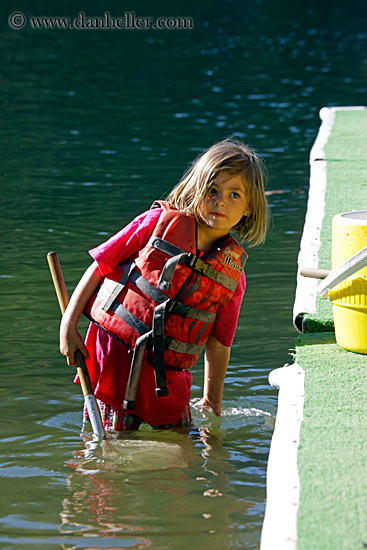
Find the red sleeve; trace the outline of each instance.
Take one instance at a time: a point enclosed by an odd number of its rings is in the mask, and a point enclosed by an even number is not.
[[[245,271],[242,271],[241,278],[229,303],[218,311],[212,334],[221,344],[227,347],[231,347],[237,327],[237,323],[246,285]]]
[[[97,247],[89,251],[90,255],[98,264],[100,272],[104,276],[110,272],[120,263],[134,255],[146,245],[157,223],[162,211],[160,208],[155,208],[140,215],[115,235],[108,240]]]

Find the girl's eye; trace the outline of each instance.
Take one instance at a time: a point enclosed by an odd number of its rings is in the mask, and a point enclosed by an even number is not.
[[[232,192],[232,194],[230,194],[234,197],[232,198],[240,198],[240,194],[236,192]]]
[[[209,189],[209,194],[213,195],[217,193],[217,190],[214,186]]]

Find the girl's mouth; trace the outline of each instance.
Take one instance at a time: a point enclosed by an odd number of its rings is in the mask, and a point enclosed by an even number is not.
[[[224,214],[217,212],[211,212],[210,214],[215,217],[225,217]]]

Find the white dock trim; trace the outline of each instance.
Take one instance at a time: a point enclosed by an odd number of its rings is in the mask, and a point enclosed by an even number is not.
[[[304,396],[304,370],[296,363],[289,366],[285,366],[272,371],[269,376],[269,381],[272,386],[279,388],[278,407],[275,429],[272,439],[267,470],[267,499],[265,516],[262,530],[260,550],[296,550],[297,542],[297,518],[299,502],[300,488],[297,463],[298,448],[300,439],[300,431],[303,418]]]

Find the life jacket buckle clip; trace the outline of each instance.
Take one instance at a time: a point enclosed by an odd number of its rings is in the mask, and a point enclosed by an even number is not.
[[[195,254],[191,253],[190,252],[187,256],[186,265],[187,265],[193,269],[195,269],[196,265],[196,264],[199,259]]]

